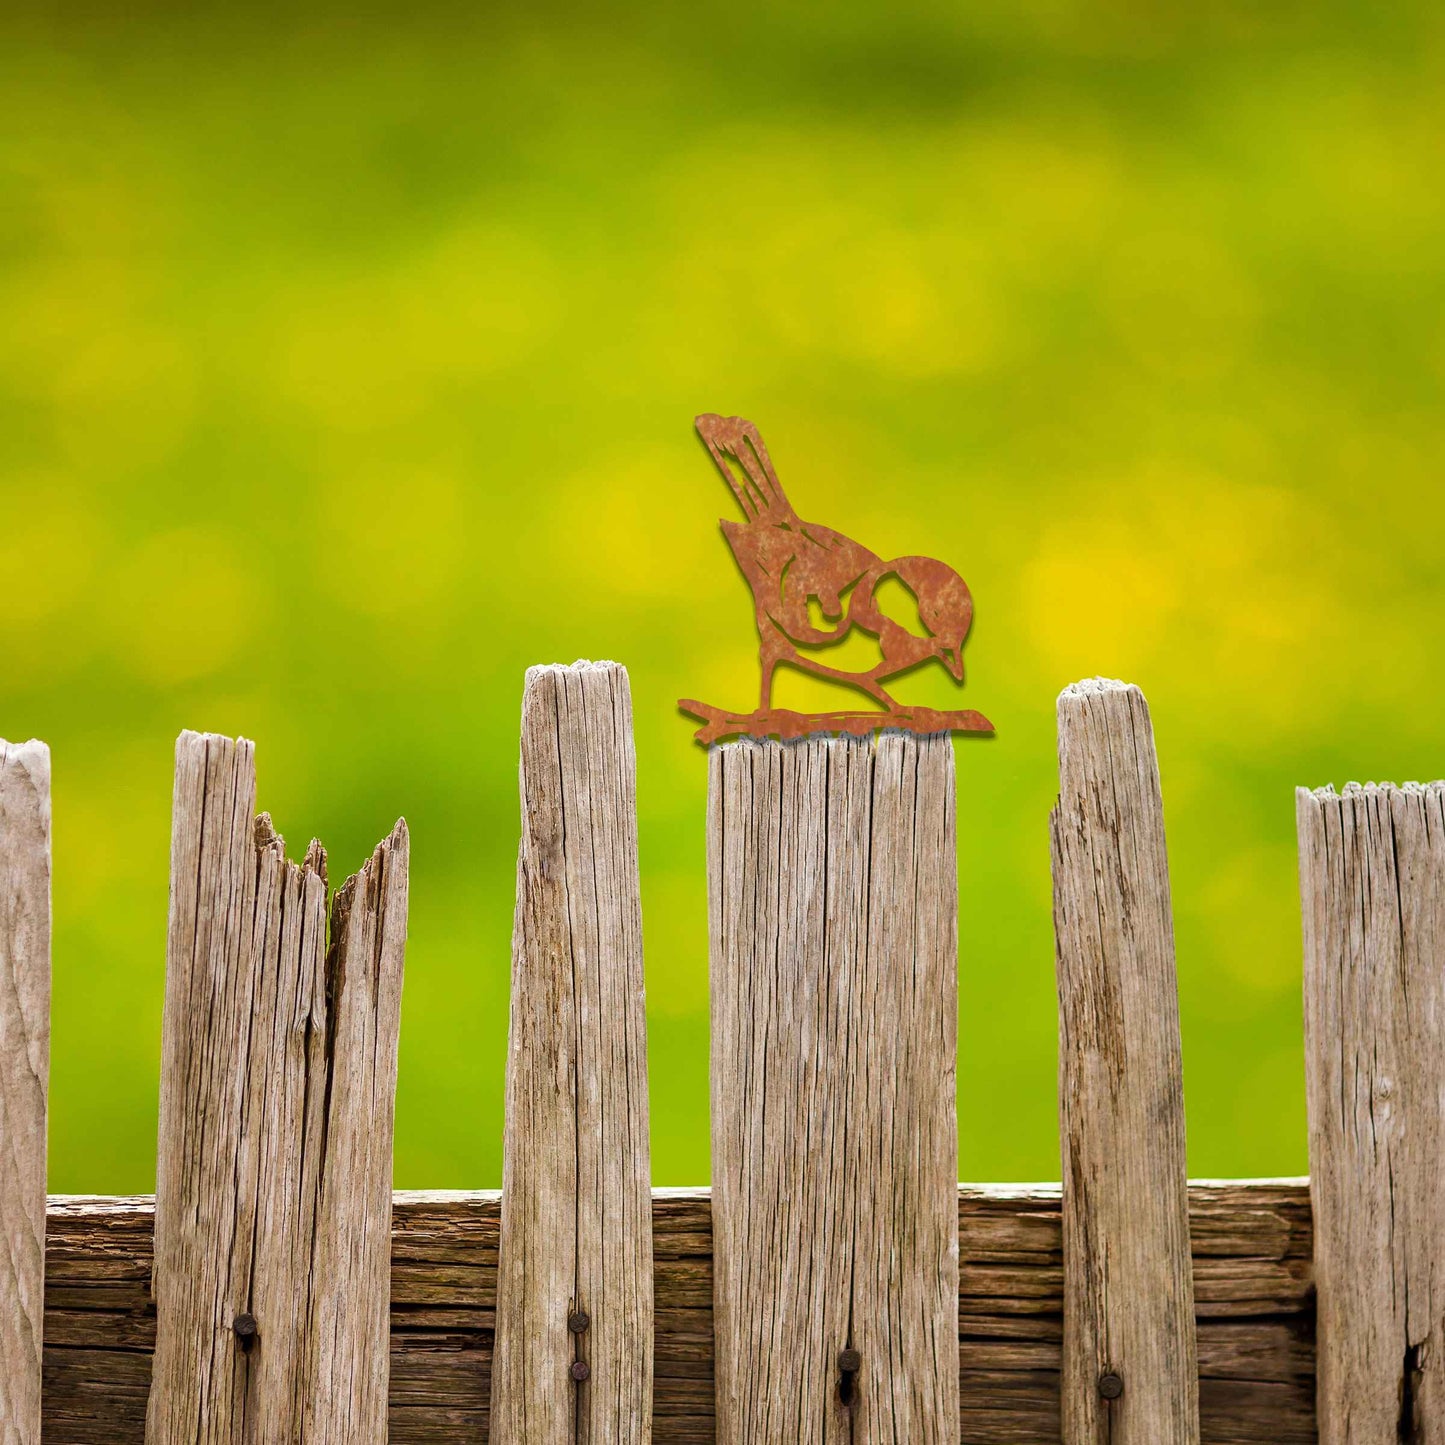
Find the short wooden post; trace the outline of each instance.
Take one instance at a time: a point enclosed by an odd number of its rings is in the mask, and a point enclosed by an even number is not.
[[[41,1368],[46,1198],[46,1119],[49,1049],[50,971],[50,765],[48,749],[38,741],[15,745],[0,740],[0,1445],[39,1445],[41,1434]]]
[[[1445,1002],[1445,783],[1297,791],[1304,949],[1306,1050],[1317,1316],[1317,1418],[1321,1445],[1372,1445],[1379,1440],[1419,1445],[1445,1440]]]
[[[1063,1175],[1064,1322],[1061,1413],[1064,1445],[1196,1445],[1199,1439],[1197,1356],[1187,1203],[1184,1112],[1172,917],[1158,770],[1147,705],[1137,687],[1093,679],[1067,688],[1058,700],[1060,795],[1051,823],[1060,1031],[1060,1080]]]
[[[857,1445],[955,1445],[959,1438],[956,1067],[957,893],[952,742],[887,732],[879,737],[736,743],[711,750],[709,824],[717,1440],[723,1445],[793,1445],[802,1440]]]
[[[392,1119],[407,899],[408,838],[402,823],[337,895],[328,950],[325,854],[314,842],[301,866],[289,863],[268,818],[255,819],[254,751],[248,742],[184,732],[177,744],[155,1234],[156,1349],[146,1426],[147,1445],[384,1444],[386,1431]]]
[[[653,1277],[645,1027],[631,708],[626,671],[614,663],[530,668],[523,699],[521,747],[522,835],[518,871],[504,1154],[504,1181],[490,1439],[498,1445],[643,1445],[651,1439],[653,1364]]]

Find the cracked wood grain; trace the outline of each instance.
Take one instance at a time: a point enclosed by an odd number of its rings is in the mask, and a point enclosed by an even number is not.
[[[314,841],[301,865],[290,863],[268,817],[255,818],[255,770],[251,743],[186,732],[177,740],[162,1067],[153,1289],[157,1323],[145,1434],[147,1445],[377,1445],[385,1440],[392,1122],[407,902],[408,837],[402,822],[337,895],[328,921],[325,853]]]
[[[10,744],[0,739],[0,1445],[39,1445],[41,1434],[41,1379],[46,1197],[46,1135],[50,1016],[50,758],[43,743]]]
[[[1296,793],[1304,946],[1306,1054],[1318,1315],[1318,1417],[1321,1445],[1359,1445],[1381,1441],[1434,1445],[1445,1440],[1445,1129],[1441,1130],[1445,1071],[1445,783],[1357,787]]]
[[[492,1437],[496,1445],[647,1445],[651,1438],[654,1322],[646,1048],[631,702],[626,670],[612,662],[529,669],[524,692],[521,743],[522,826],[514,939]],[[569,1317],[582,1315],[586,1328],[569,1329]]]
[[[1058,703],[1060,794],[1051,825],[1059,1011],[1064,1275],[1062,1437],[1066,1445],[1196,1445],[1200,1437],[1195,1321],[1187,1207],[1184,1106],[1172,919],[1159,778],[1148,708],[1139,689],[1121,683],[1093,680],[1066,688]]]
[[[949,737],[885,733],[878,737],[736,743],[711,750],[709,816],[717,1439],[724,1445],[795,1445],[799,1441],[932,1445],[959,1440],[957,1165],[955,1086],[957,970],[953,752]],[[839,1369],[843,1351],[857,1351],[856,1372]]]

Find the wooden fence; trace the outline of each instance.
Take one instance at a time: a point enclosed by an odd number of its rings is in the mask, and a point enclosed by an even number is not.
[[[525,690],[504,1193],[392,1193],[392,1120],[407,902],[408,837],[403,823],[332,897],[319,844],[294,865],[256,802],[250,744],[184,733],[177,748],[156,1199],[44,1196],[49,1017],[49,753],[37,743],[0,751],[0,1445],[58,1445],[373,1445],[414,1442],[930,1445],[930,1441],[1143,1444],[1445,1441],[1441,1349],[1445,1287],[1445,786],[1298,793],[1311,1180],[1187,1183],[1173,940],[1158,771],[1144,697],[1121,683],[1083,682],[1059,698],[1060,797],[1051,821],[1060,1016],[1061,1186],[956,1186],[956,889],[952,744],[904,735],[735,744],[711,750],[709,812],[714,1190],[650,1189],[633,748],[626,672],[611,663],[531,670]]]

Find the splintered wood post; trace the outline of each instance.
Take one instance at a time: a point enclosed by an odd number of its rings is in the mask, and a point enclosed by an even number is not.
[[[653,1267],[645,1027],[631,703],[626,671],[613,663],[530,668],[523,699],[521,747],[522,840],[519,855],[507,1085],[503,1199],[490,1440],[496,1445],[643,1445],[651,1439],[653,1368]]]
[[[44,743],[13,744],[0,740],[0,1445],[39,1445],[41,1438],[41,1370],[46,1201],[46,1125],[50,1008],[50,759]]]
[[[1064,1294],[1061,1412],[1064,1445],[1193,1445],[1200,1440],[1194,1306],[1187,1199],[1184,1108],[1172,918],[1159,777],[1147,704],[1137,687],[1092,679],[1067,688],[1058,701],[1060,796],[1051,820],[1060,1041]]]
[[[709,815],[712,1023],[712,1107],[717,1438],[721,1445],[795,1445],[799,1440],[855,1445],[955,1445],[959,1439],[958,1254],[956,1103],[957,896],[953,750],[949,737],[886,733],[877,737],[734,743],[711,750]]]
[[[401,1002],[409,896],[409,834],[402,820],[357,874],[348,879],[332,902],[327,970],[329,1076],[314,1239],[309,1264],[309,1309],[302,1440],[308,1445],[386,1445],[389,1376],[390,1256],[394,1122]]]
[[[386,1438],[392,1119],[407,902],[408,837],[402,822],[336,898],[328,949],[325,853],[313,842],[302,865],[290,863],[268,817],[254,818],[255,776],[251,743],[187,732],[177,742],[162,1066],[153,1288],[157,1314],[155,1354],[146,1425],[146,1445],[382,1445]]]
[[[1306,1052],[1317,1311],[1317,1418],[1321,1445],[1353,1445],[1396,1440],[1418,1445],[1445,1440],[1445,1272],[1445,1097],[1445,783],[1297,792],[1297,813],[1303,919]]]

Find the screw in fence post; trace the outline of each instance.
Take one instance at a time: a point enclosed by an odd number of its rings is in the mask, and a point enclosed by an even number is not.
[[[568,1330],[575,1335],[580,1335],[586,1333],[590,1326],[590,1316],[584,1311],[579,1310],[569,1315],[568,1322]]]
[[[1099,1377],[1098,1390],[1101,1397],[1106,1400],[1115,1400],[1122,1396],[1124,1389],[1124,1382],[1119,1374],[1112,1372],[1105,1372]]]
[[[574,1382],[582,1383],[590,1378],[590,1367],[585,1361],[577,1360],[571,1364],[569,1373]]]
[[[233,1322],[233,1330],[241,1349],[245,1352],[249,1352],[258,1337],[259,1329],[255,1316],[247,1312],[237,1316]]]
[[[861,1368],[861,1354],[856,1348],[848,1347],[840,1352],[837,1362],[841,1377],[839,1383],[839,1400],[844,1407],[851,1408],[856,1400],[856,1377]]]

